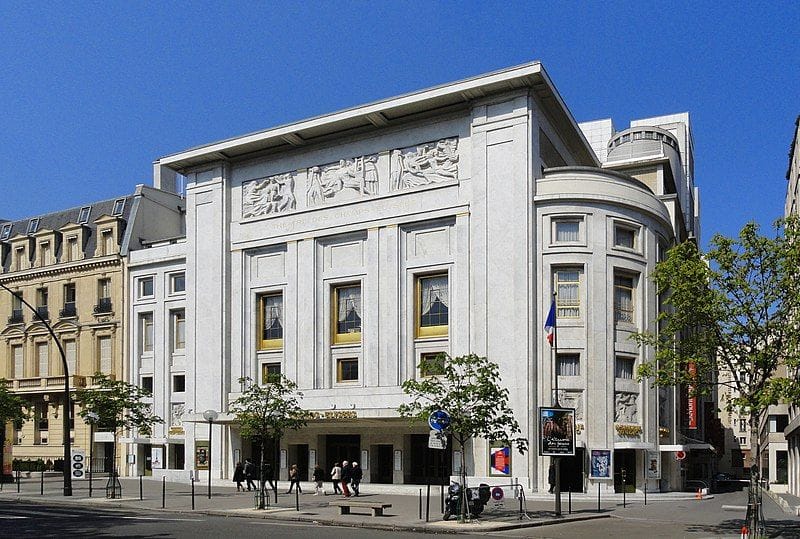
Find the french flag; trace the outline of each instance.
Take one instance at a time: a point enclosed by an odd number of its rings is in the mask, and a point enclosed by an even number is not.
[[[546,332],[546,338],[549,344],[553,346],[555,334],[556,326],[556,307],[555,300],[553,300],[545,324],[544,328]]]

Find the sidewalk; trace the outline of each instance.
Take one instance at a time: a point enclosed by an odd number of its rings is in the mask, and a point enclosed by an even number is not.
[[[489,504],[478,520],[462,525],[455,519],[446,522],[441,519],[440,486],[432,486],[429,502],[424,495],[427,488],[416,485],[375,485],[363,482],[359,501],[378,501],[392,505],[381,517],[372,517],[369,509],[354,508],[350,515],[339,515],[339,508],[329,506],[330,501],[343,499],[340,495],[314,496],[312,483],[302,483],[303,495],[285,494],[289,483],[280,483],[277,505],[271,491],[270,508],[263,510],[256,510],[253,492],[239,492],[227,482],[212,485],[212,498],[208,499],[208,483],[194,483],[194,512],[223,516],[313,522],[330,525],[440,533],[473,533],[548,525],[609,517],[617,509],[622,507],[622,495],[602,495],[599,513],[596,493],[572,494],[571,505],[568,493],[562,493],[562,518],[554,517],[554,497],[547,494],[535,494],[525,500],[525,514],[520,516],[518,499],[508,499]],[[73,481],[73,497],[63,497],[61,476],[45,476],[43,496],[41,478],[35,475],[30,478],[21,478],[19,494],[16,484],[5,484],[0,495],[0,501],[22,500],[52,504],[76,504],[141,512],[145,511],[192,512],[192,498],[191,485],[182,483],[165,483],[153,478],[141,479],[141,500],[139,479],[119,478],[122,485],[122,498],[108,500],[105,496],[106,478],[94,478],[92,498],[89,497],[88,481]],[[648,503],[692,499],[691,493],[648,493]],[[625,496],[628,504],[643,504],[642,492]],[[326,484],[327,493],[331,490],[330,482]]]

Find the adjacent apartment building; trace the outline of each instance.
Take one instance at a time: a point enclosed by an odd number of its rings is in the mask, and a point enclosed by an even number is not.
[[[316,463],[327,469],[341,459],[360,461],[366,481],[377,483],[419,483],[458,471],[454,449],[428,450],[428,426],[399,418],[396,409],[404,400],[402,381],[427,375],[418,368],[422,359],[436,353],[486,355],[499,366],[515,415],[532,446],[529,454],[513,456],[510,476],[533,488],[546,490],[549,459],[538,457],[537,408],[553,404],[554,377],[558,375],[559,401],[576,409],[578,456],[564,460],[564,481],[578,491],[598,486],[585,478],[590,448],[614,452],[615,481],[603,483],[605,489],[679,489],[687,471],[673,457],[678,452],[708,449],[693,435],[681,392],[655,390],[635,376],[637,364],[653,357],[653,350],[637,348],[628,338],[634,331],[653,330],[660,303],[648,275],[671,245],[698,236],[699,208],[693,175],[692,137],[687,114],[641,120],[617,133],[609,120],[578,125],[541,64],[536,62],[183,151],[155,161],[155,187],[173,184],[177,174],[187,178],[185,244],[152,245],[149,252],[131,257],[130,292],[151,291],[132,300],[130,334],[133,345],[131,379],[145,386],[159,379],[173,387],[154,390],[159,404],[175,418],[153,439],[132,440],[136,445],[165,446],[172,462],[197,471],[213,437],[210,458],[215,479],[231,476],[235,462],[258,451],[242,436],[228,406],[241,393],[240,377],[263,383],[268,373],[280,372],[299,383],[303,406],[316,413],[306,428],[274,442],[284,480],[289,465],[298,464],[303,480]],[[488,442],[476,438],[466,449],[468,476],[490,477]],[[559,353],[554,362],[542,328],[554,291],[557,305]],[[171,278],[185,256],[185,293],[172,297]],[[659,478],[644,478],[645,459],[662,451]],[[173,312],[183,309],[183,339],[178,350]],[[148,356],[148,339],[165,343],[161,355]],[[203,419],[205,409],[220,412],[213,424]],[[161,335],[148,324],[148,315],[160,319]]]
[[[91,387],[95,373],[99,372],[117,379],[123,379],[127,368],[126,309],[128,290],[125,279],[127,250],[137,246],[156,230],[174,229],[176,235],[182,233],[182,200],[176,195],[140,185],[133,194],[22,220],[0,223],[0,282],[28,302],[52,328],[63,348],[69,374],[69,388]],[[32,418],[22,423],[6,426],[5,435],[11,447],[5,458],[41,460],[57,465],[63,458],[62,440],[69,435],[75,448],[90,449],[90,430],[76,413],[76,405],[63,409],[64,374],[62,357],[46,326],[11,293],[0,291],[0,374],[11,390],[26,398]],[[113,437],[111,433],[97,432],[94,437],[95,468],[109,470]],[[62,414],[70,414],[70,432],[64,432]]]

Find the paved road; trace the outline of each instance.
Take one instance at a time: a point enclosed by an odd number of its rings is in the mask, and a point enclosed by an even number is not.
[[[277,539],[290,538],[329,539],[362,539],[415,538],[434,537],[428,534],[382,531],[369,529],[330,527],[308,524],[246,518],[236,518],[161,512],[151,515],[114,511],[65,507],[50,507],[22,502],[0,502],[0,536],[5,538],[86,537],[183,538],[187,539],[268,537]]]

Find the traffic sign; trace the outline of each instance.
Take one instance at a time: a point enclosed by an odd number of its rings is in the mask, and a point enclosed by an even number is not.
[[[441,432],[437,430],[430,430],[429,436],[428,449],[446,449],[447,445],[447,437]]]
[[[683,451],[677,451],[675,454],[675,459],[681,461],[679,460],[684,460],[686,457],[686,453]]]
[[[443,410],[436,410],[430,414],[428,421],[429,425],[432,429],[440,432],[446,430],[450,426],[451,422],[449,414]]]

